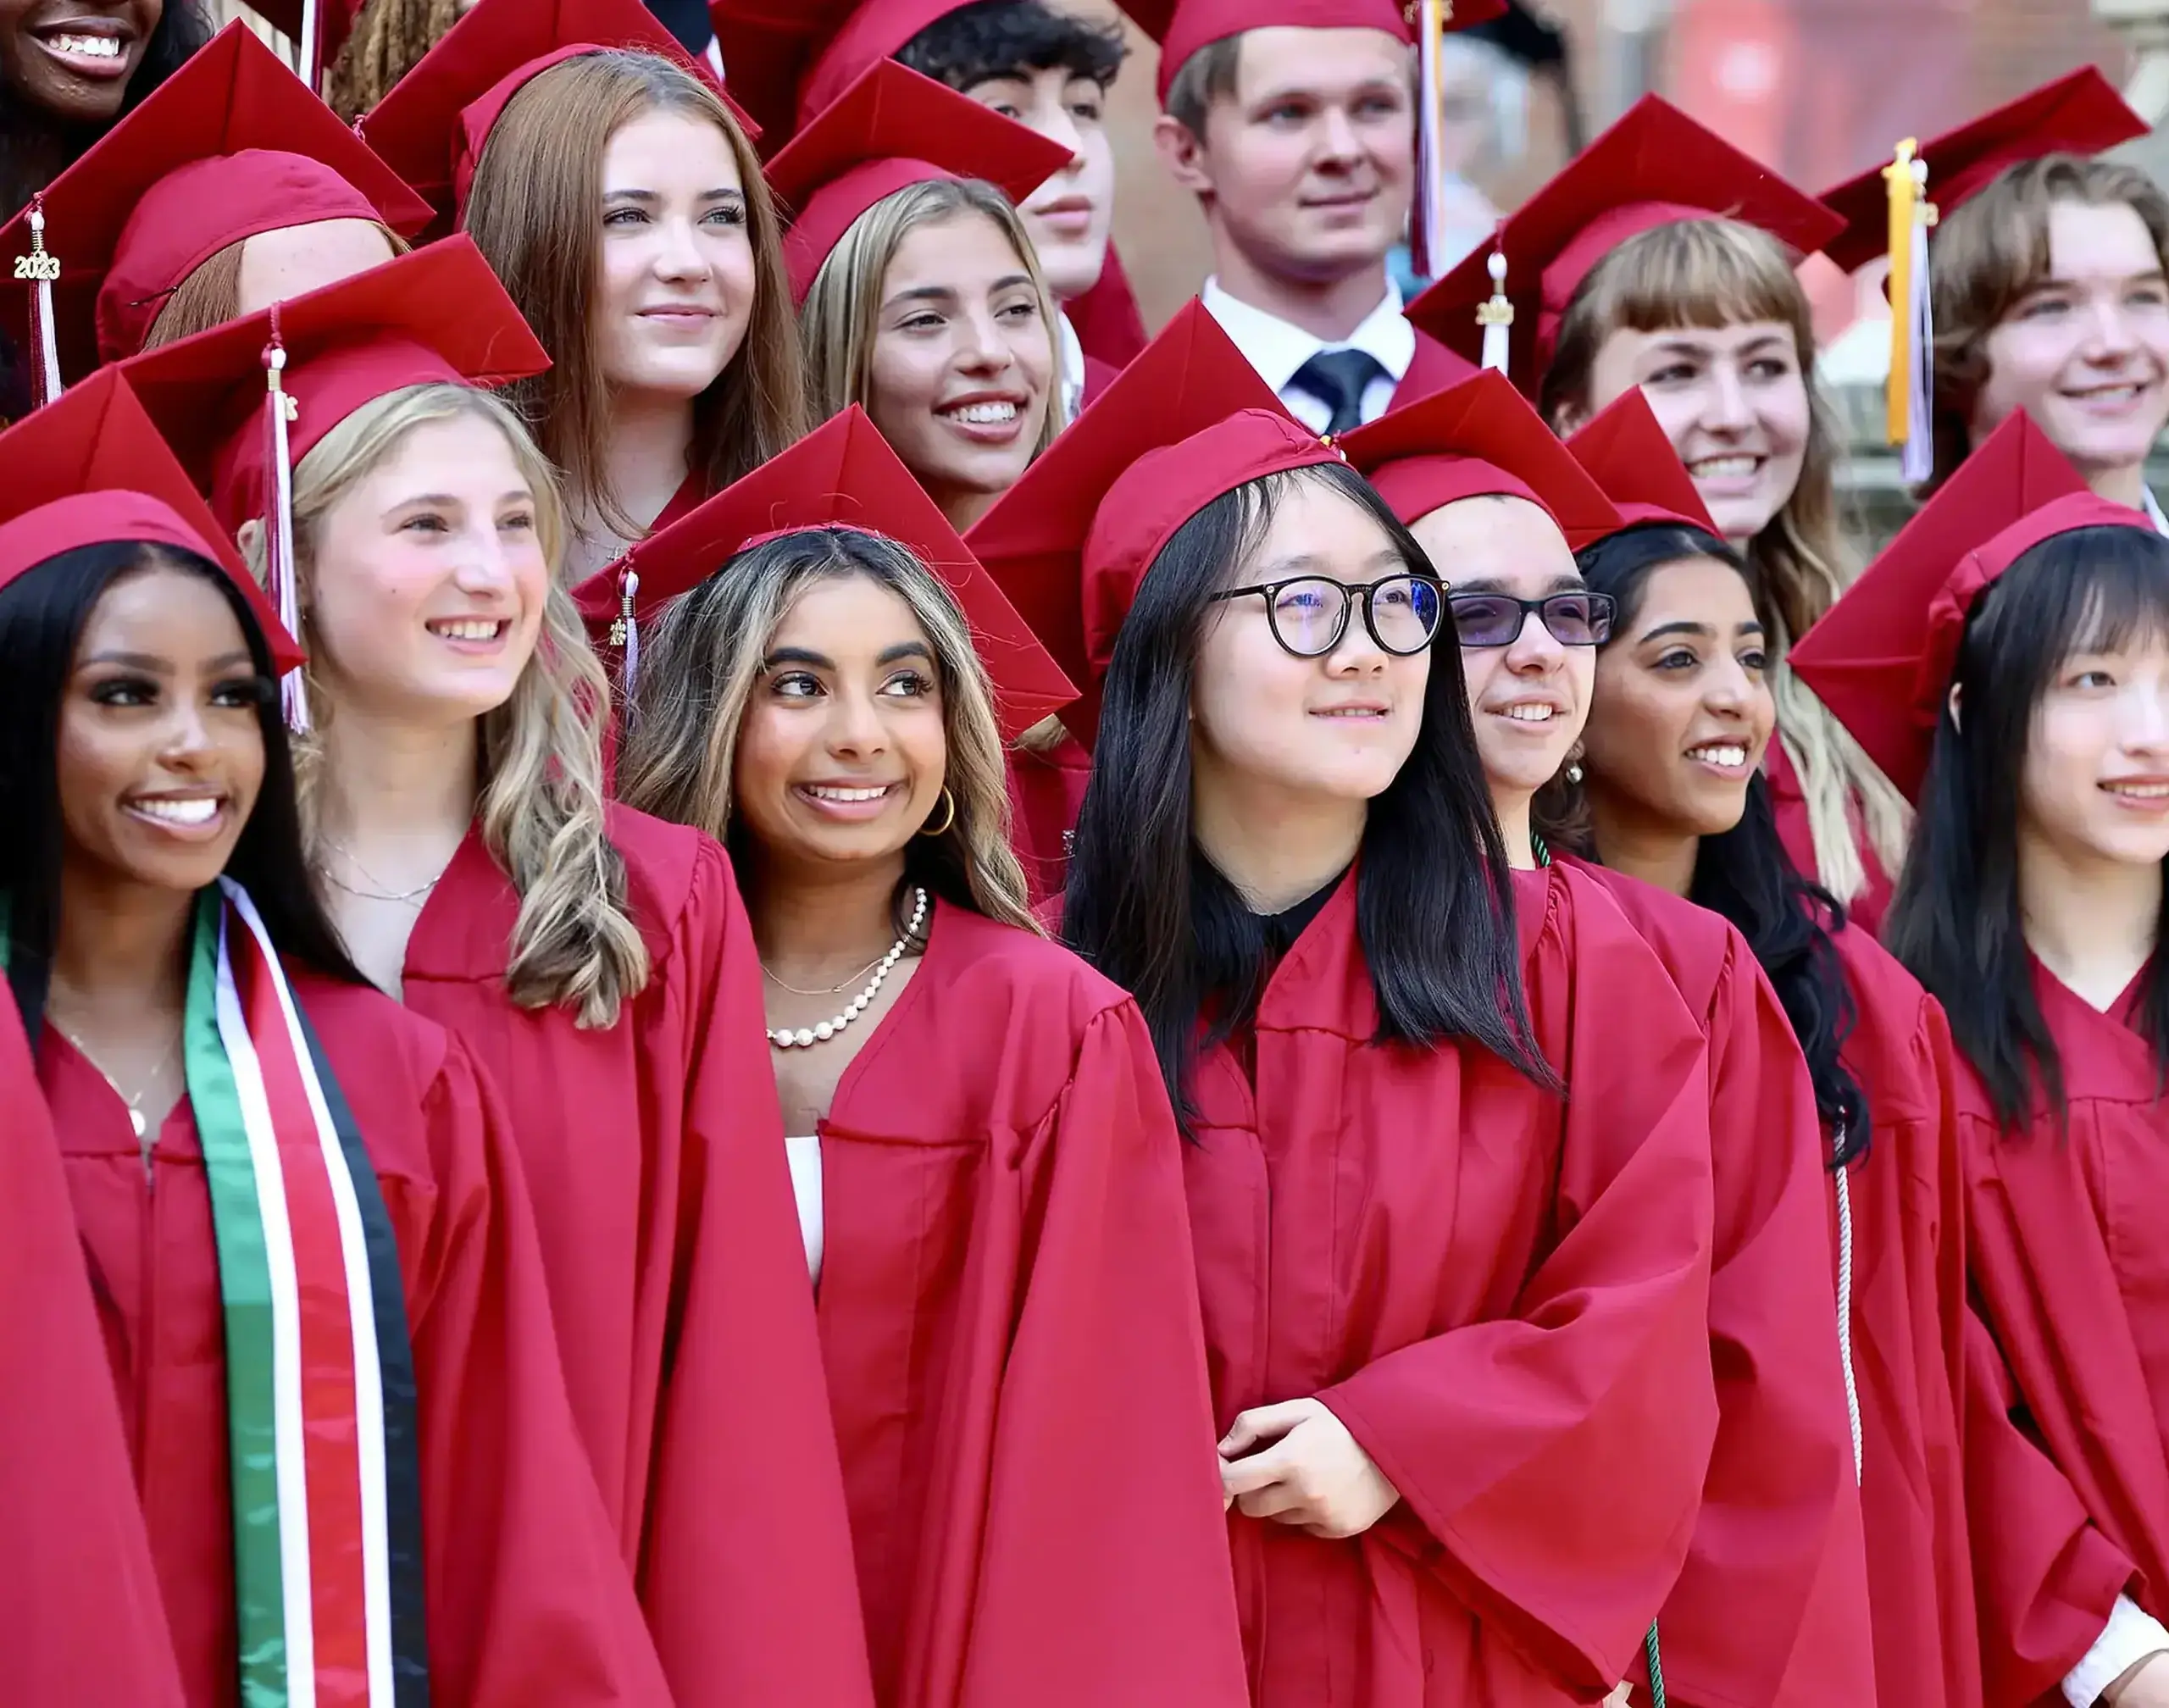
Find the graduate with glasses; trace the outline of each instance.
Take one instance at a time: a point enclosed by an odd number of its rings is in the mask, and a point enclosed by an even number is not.
[[[1578,760],[1597,680],[1599,649],[1611,639],[1619,602],[1585,585],[1568,542],[1617,532],[1623,514],[1502,375],[1488,374],[1351,434],[1344,448],[1455,584],[1448,602],[1467,680],[1475,740],[1511,857],[1524,869],[1559,861],[1600,882],[1657,955],[1710,1042],[1709,1111],[1716,1227],[1708,1333],[1721,1419],[1690,1556],[1634,1678],[1661,1678],[1675,1701],[1776,1701],[1795,1652],[1815,1658],[1815,1676],[1794,1681],[1826,1700],[1864,1700],[1872,1690],[1859,1556],[1859,1509],[1849,1471],[1847,1417],[1819,1173],[1822,1147],[1806,1070],[1783,1009],[1745,939],[1718,913],[1546,842],[1531,826],[1533,806]],[[1834,1537],[1850,1543],[1850,1569],[1829,1570]]]
[[[1063,715],[1096,751],[1064,898],[1064,939],[1136,995],[1178,1113],[1252,1702],[1262,1708],[1562,1704],[1595,1699],[1623,1678],[1684,1558],[1716,1422],[1706,1339],[1710,1223],[1706,1043],[1656,958],[1593,881],[1564,868],[1514,874],[1490,811],[1439,581],[1423,551],[1336,451],[1292,419],[1201,306],[1187,308],[974,530],[975,549],[1084,692]]]

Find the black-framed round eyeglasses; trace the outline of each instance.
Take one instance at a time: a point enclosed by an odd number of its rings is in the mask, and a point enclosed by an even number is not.
[[[1255,595],[1263,596],[1275,641],[1286,652],[1299,657],[1320,657],[1334,652],[1345,635],[1351,610],[1360,595],[1365,627],[1381,649],[1401,657],[1423,652],[1436,637],[1443,624],[1445,584],[1432,577],[1403,574],[1368,584],[1348,584],[1330,577],[1309,576],[1224,591],[1212,596],[1214,602]]]
[[[1512,645],[1522,634],[1528,615],[1535,613],[1555,640],[1563,646],[1599,646],[1609,639],[1616,613],[1616,602],[1611,595],[1585,590],[1556,593],[1530,601],[1497,592],[1455,593],[1449,601],[1459,645],[1464,648],[1503,647]]]

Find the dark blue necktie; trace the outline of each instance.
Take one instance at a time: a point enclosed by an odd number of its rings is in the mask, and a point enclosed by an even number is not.
[[[1386,376],[1387,370],[1377,358],[1361,349],[1349,348],[1321,352],[1309,358],[1292,376],[1290,383],[1327,405],[1332,413],[1324,431],[1335,436],[1351,431],[1363,424],[1362,402],[1366,390],[1373,380]]]

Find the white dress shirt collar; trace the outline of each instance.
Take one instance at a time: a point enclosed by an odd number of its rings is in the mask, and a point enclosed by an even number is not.
[[[1201,294],[1205,307],[1276,394],[1286,391],[1295,373],[1314,356],[1327,350],[1360,349],[1374,358],[1395,385],[1405,376],[1415,357],[1417,331],[1403,313],[1404,302],[1397,285],[1389,277],[1384,298],[1345,341],[1323,341],[1304,329],[1229,296],[1213,276],[1207,280]]]

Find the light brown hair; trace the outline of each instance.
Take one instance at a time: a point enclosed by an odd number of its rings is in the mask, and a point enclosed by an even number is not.
[[[374,108],[452,26],[459,16],[458,0],[367,0],[330,73],[327,101],[341,119],[351,124]]]
[[[1216,101],[1233,98],[1238,91],[1242,34],[1237,33],[1212,42],[1189,56],[1170,81],[1163,110],[1201,142],[1204,138],[1208,112]]]
[[[935,657],[945,733],[945,785],[955,804],[954,818],[940,836],[917,835],[907,849],[907,874],[942,898],[1035,934],[1023,871],[1011,846],[1007,775],[990,685],[955,599],[937,576],[900,543],[851,528],[796,530],[741,553],[644,627],[641,662],[619,763],[619,798],[641,811],[697,828],[731,846],[741,874],[759,871],[760,862],[746,857],[744,828],[734,822],[735,755],[746,707],[763,678],[768,642],[796,601],[813,585],[838,578],[863,576],[909,605]]]
[[[824,262],[808,290],[800,313],[811,412],[816,422],[829,419],[855,402],[871,412],[873,364],[888,269],[907,237],[920,227],[975,214],[992,221],[1007,239],[1031,280],[1049,345],[1050,377],[1042,426],[1032,456],[1043,454],[1065,424],[1056,305],[1020,215],[999,188],[980,180],[941,179],[913,184],[884,198],[857,219]]]
[[[1769,632],[1770,681],[1778,714],[1778,732],[1806,796],[1820,882],[1843,902],[1864,894],[1870,882],[1850,824],[1850,804],[1857,799],[1874,857],[1894,878],[1903,862],[1911,817],[1905,801],[1835,718],[1783,662],[1792,641],[1828,611],[1859,570],[1840,518],[1835,478],[1841,447],[1833,408],[1815,377],[1816,347],[1811,307],[1784,247],[1761,229],[1726,218],[1672,221],[1632,237],[1605,257],[1580,283],[1562,318],[1556,350],[1539,390],[1539,408],[1554,427],[1591,412],[1590,384],[1598,352],[1614,333],[1773,321],[1789,327],[1811,410],[1801,473],[1792,495],[1745,552]]]
[[[196,267],[167,297],[147,330],[142,345],[146,350],[169,344],[226,324],[240,316],[240,280],[246,237],[220,249]],[[394,257],[408,253],[411,245],[389,228],[377,222],[376,229],[384,236]]]
[[[2169,271],[2169,196],[2141,170],[2116,162],[2061,153],[2016,164],[1940,219],[1932,238],[1932,302],[1934,328],[1933,473],[1922,492],[1924,497],[1949,478],[1972,449],[1972,421],[1978,396],[1989,376],[1989,336],[2050,274],[2050,209],[2059,202],[2090,206],[2129,205],[2144,224],[2166,273]]]
[[[567,499],[628,538],[641,535],[607,485],[605,450],[611,404],[590,317],[599,284],[602,164],[609,139],[630,121],[657,110],[711,122],[727,139],[740,173],[756,270],[755,297],[745,341],[729,365],[696,402],[691,466],[711,491],[720,490],[785,449],[806,430],[802,368],[777,213],[752,146],[723,102],[693,75],[655,54],[611,49],[579,56],[538,75],[513,98],[492,130],[476,169],[465,225],[554,362],[547,373],[515,384],[507,392],[565,480]]]
[[[537,535],[551,568],[541,639],[509,701],[480,719],[483,782],[476,812],[485,844],[521,898],[504,980],[512,999],[522,1007],[566,1006],[583,1028],[610,1028],[652,970],[645,940],[629,912],[625,862],[607,836],[602,741],[608,699],[607,679],[587,642],[581,618],[556,574],[566,546],[566,520],[552,474],[516,416],[491,392],[436,382],[391,392],[350,414],[307,452],[294,472],[293,496],[296,556],[305,610],[320,530],[328,513],[421,425],[470,416],[487,421],[502,433],[535,499]],[[305,829],[316,836],[314,807],[323,760],[321,732],[338,713],[312,680],[313,736],[296,740],[296,762]]]

